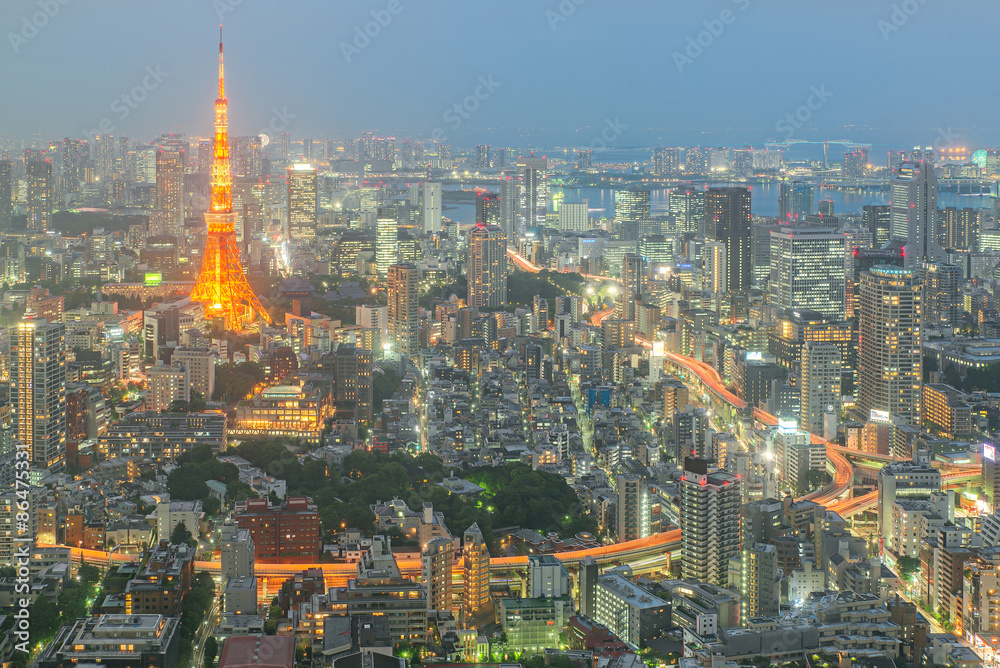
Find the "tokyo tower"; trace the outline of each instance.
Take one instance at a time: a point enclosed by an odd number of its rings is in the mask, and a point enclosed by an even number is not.
[[[235,234],[235,225],[238,215],[232,209],[232,179],[230,170],[228,132],[228,105],[224,89],[223,46],[220,26],[218,98],[215,103],[215,128],[214,155],[211,173],[211,208],[205,215],[208,231],[202,266],[195,286],[191,294],[193,300],[204,304],[206,319],[223,318],[226,330],[238,331],[255,320],[255,312],[266,322],[272,322],[249,285],[243,270]]]

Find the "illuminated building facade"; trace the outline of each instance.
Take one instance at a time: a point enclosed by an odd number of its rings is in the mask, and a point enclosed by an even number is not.
[[[404,357],[412,357],[419,352],[419,320],[418,316],[419,298],[418,286],[419,274],[417,267],[410,263],[390,265],[388,272],[388,319],[391,348]]]
[[[204,304],[206,319],[223,319],[226,330],[239,331],[258,317],[270,324],[271,319],[248,284],[242,266],[236,238],[235,227],[238,214],[233,211],[232,188],[229,159],[228,122],[228,105],[224,89],[223,48],[220,34],[219,57],[219,84],[218,97],[215,103],[215,144],[211,178],[211,200],[209,212],[205,214],[208,233],[201,270],[191,296],[194,301]]]
[[[507,299],[507,235],[501,227],[494,225],[489,226],[478,224],[468,234],[468,251],[467,255],[468,269],[468,306],[476,308],[494,308],[503,306]]]
[[[150,218],[151,235],[168,235],[179,237],[183,234],[184,214],[184,186],[185,152],[172,146],[165,146],[156,151],[155,167],[156,179],[156,208]]]
[[[387,207],[378,209],[376,224],[375,259],[377,273],[380,278],[388,275],[390,266],[395,264],[399,261],[398,238],[398,223],[396,209]]]
[[[938,213],[937,202],[937,183],[932,160],[918,162],[904,162],[892,175],[890,183],[890,221],[892,238],[904,242],[906,267],[918,267],[924,261],[944,263],[949,259],[944,250],[937,242]]]
[[[33,161],[28,163],[26,169],[27,191],[27,228],[29,232],[43,232],[51,227],[51,219],[53,204],[52,164],[47,161]]]
[[[886,412],[891,416],[905,419],[913,426],[919,425],[921,412],[922,355],[921,321],[923,308],[922,286],[914,271],[879,264],[861,275],[858,359],[859,382],[856,404],[862,417],[867,418],[873,410]]]
[[[279,385],[263,389],[251,399],[241,401],[237,406],[234,434],[240,435],[258,432],[274,435],[280,434],[305,438],[317,437],[323,426],[323,420],[330,415],[330,396],[319,388],[308,385]]]
[[[66,452],[66,343],[65,324],[48,322],[44,319],[30,317],[18,323],[16,333],[11,342],[10,395],[18,440],[28,447],[31,464],[36,467],[62,469]]]
[[[751,196],[748,188],[727,187],[725,188],[710,188],[705,197],[705,238],[723,242],[726,247],[728,292],[744,292],[750,288],[752,278],[751,257]]]
[[[293,241],[309,241],[315,238],[317,222],[317,203],[318,187],[317,170],[309,164],[295,164],[288,168],[287,180],[288,184],[288,212],[287,229],[289,239]]]
[[[776,307],[786,309],[808,308],[832,319],[841,320],[845,319],[846,255],[846,240],[843,233],[831,231],[825,228],[796,228],[771,231],[770,287],[771,301]]]

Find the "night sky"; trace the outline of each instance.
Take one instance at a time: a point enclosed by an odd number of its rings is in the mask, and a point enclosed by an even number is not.
[[[5,138],[81,137],[107,119],[113,133],[147,140],[165,131],[205,136],[211,125],[218,23],[224,23],[232,135],[244,135],[282,128],[295,138],[350,137],[364,129],[416,138],[430,138],[436,129],[458,147],[478,142],[522,146],[589,145],[609,126],[614,146],[761,143],[771,138],[840,139],[904,145],[940,143],[942,132],[950,141],[972,145],[999,144],[996,27],[1000,21],[1000,3],[978,0],[432,0],[4,0],[0,8],[0,79],[4,86],[0,130]]]

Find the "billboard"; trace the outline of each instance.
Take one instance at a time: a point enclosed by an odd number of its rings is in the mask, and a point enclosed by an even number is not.
[[[870,412],[870,419],[871,421],[888,423],[890,420],[889,411],[884,411],[872,409]]]
[[[988,444],[984,444],[983,449],[983,458],[992,461],[996,461],[995,456],[996,458],[995,446]]]

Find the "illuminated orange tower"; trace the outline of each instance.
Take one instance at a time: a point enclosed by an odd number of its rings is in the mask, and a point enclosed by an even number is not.
[[[222,35],[220,26],[219,63],[219,89],[215,107],[215,129],[214,156],[211,174],[211,202],[209,211],[205,216],[208,232],[202,265],[196,284],[191,294],[193,300],[204,304],[206,318],[224,318],[226,330],[238,331],[255,319],[255,313],[267,322],[271,320],[249,285],[243,270],[235,234],[237,215],[232,208],[232,181],[229,158],[227,101],[225,96]]]

